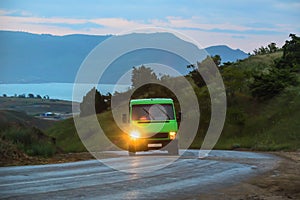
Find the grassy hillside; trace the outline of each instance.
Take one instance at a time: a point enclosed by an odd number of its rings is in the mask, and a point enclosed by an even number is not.
[[[300,148],[300,124],[298,119],[300,118],[300,87],[297,85],[293,86],[293,85],[288,86],[282,91],[270,99],[260,99],[252,97],[248,87],[249,81],[251,78],[251,71],[260,72],[264,73],[264,71],[268,70],[276,64],[282,56],[282,52],[278,52],[269,54],[252,56],[242,61],[235,63],[228,68],[238,68],[244,75],[239,84],[239,88],[233,96],[228,96],[228,108],[225,126],[221,137],[216,147],[220,149],[243,148],[248,148],[256,150],[296,150]],[[225,81],[226,89],[229,89],[231,81]],[[300,73],[296,74],[296,75],[299,81],[300,79]]]
[[[24,112],[11,110],[0,110],[0,129],[2,130],[8,127],[12,127],[14,125],[20,125],[28,127],[37,127],[38,129],[45,130],[56,123],[56,121],[50,120],[42,120],[29,115]]]
[[[276,60],[280,59],[281,58],[283,53],[282,51],[278,51],[278,52],[261,55],[253,55],[239,62],[235,63],[235,65],[240,67],[241,69],[246,70],[252,70],[255,68],[262,69],[266,67],[266,66],[270,66],[274,64]]]
[[[55,138],[50,137],[43,133],[43,131],[39,128],[45,128],[53,123],[48,121],[37,119],[22,112],[14,111],[0,110],[0,147],[1,159],[0,163],[5,162],[5,160],[18,159],[28,156],[37,156],[50,157],[58,151],[60,151],[55,144]]]
[[[57,144],[64,152],[81,152],[86,151],[86,150],[80,139],[78,135],[75,127],[73,118],[71,118],[59,122],[52,127],[48,130],[45,132],[50,136],[56,138]]]
[[[272,98],[268,99],[259,99],[252,96],[248,86],[252,78],[252,72],[264,73],[276,65],[276,64],[281,57],[283,52],[278,52],[262,55],[256,55],[229,65],[221,69],[227,95],[227,113],[226,120],[222,134],[215,148],[218,149],[225,149],[244,148],[256,150],[296,150],[300,148],[300,133],[299,135],[300,125],[298,121],[300,115],[300,88],[297,86],[289,86]],[[193,143],[192,147],[197,148],[200,146],[206,130],[199,130],[198,133],[199,138]],[[208,125],[202,122],[203,127]],[[200,94],[199,99],[203,98]],[[297,74],[299,81],[300,76]]]
[[[299,132],[300,128],[300,88],[288,88],[286,91],[274,98],[268,101],[264,102],[249,101],[248,99],[241,97],[236,101],[240,104],[230,106],[228,109],[227,117],[223,132],[216,148],[223,149],[246,148],[256,150],[296,150],[300,149],[300,136]],[[239,115],[241,120],[232,119],[236,113]]]
[[[251,56],[244,60],[233,63],[225,68],[220,69],[223,77],[227,95],[227,113],[226,120],[223,131],[215,148],[218,149],[231,149],[240,148],[254,150],[296,150],[300,149],[300,86],[289,86],[272,98],[264,100],[253,97],[248,87],[251,71],[263,71],[273,66],[282,57],[282,52],[271,53],[271,54]],[[78,152],[86,150],[76,132],[72,118],[59,123],[46,132],[57,139],[57,144],[67,152]],[[210,104],[206,87],[198,88],[193,83],[197,95],[199,99],[199,104],[201,111],[201,118],[199,130],[191,148],[200,148],[209,123],[210,113]],[[107,136],[116,144],[126,149],[126,138],[124,134],[115,124],[110,111],[98,115],[98,119]],[[95,132],[96,129],[87,117],[85,122],[86,132],[83,136],[89,147],[93,147],[97,150],[97,145],[101,145],[104,140],[102,136]],[[297,76],[300,81],[299,72]]]

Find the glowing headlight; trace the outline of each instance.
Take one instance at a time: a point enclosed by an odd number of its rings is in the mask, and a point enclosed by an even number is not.
[[[137,131],[131,131],[130,136],[134,139],[136,139],[140,137],[140,133]]]
[[[176,137],[176,132],[169,132],[169,136],[171,140],[174,140]]]

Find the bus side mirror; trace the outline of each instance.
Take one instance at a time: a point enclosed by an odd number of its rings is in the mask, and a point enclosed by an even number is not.
[[[178,122],[182,121],[182,112],[178,112],[177,120]]]
[[[123,123],[127,123],[127,115],[126,114],[122,114],[122,121]]]

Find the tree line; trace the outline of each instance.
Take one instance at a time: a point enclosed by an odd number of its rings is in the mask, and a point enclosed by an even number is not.
[[[7,97],[22,98],[30,98],[34,99],[32,98],[41,99],[48,99],[46,100],[50,99],[49,95],[44,95],[43,97],[40,95],[39,94],[35,95],[32,93],[28,93],[30,94],[25,95],[27,94],[16,94],[13,96],[8,96],[7,94],[3,94],[2,97]]]

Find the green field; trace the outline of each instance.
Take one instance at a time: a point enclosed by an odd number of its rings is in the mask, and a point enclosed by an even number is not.
[[[28,114],[29,115],[39,115],[43,113],[49,112],[62,113],[72,113],[72,102],[68,101],[57,100],[49,99],[29,98],[7,97],[0,97],[0,109],[3,110],[9,110],[22,111]],[[75,103],[73,104],[77,107],[74,108],[79,112],[79,103]]]

